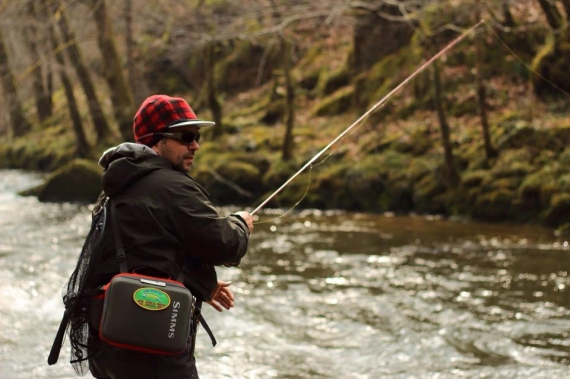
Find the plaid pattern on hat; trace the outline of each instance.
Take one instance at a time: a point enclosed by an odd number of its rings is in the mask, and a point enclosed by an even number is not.
[[[152,146],[161,138],[157,135],[153,133],[164,132],[168,129],[189,125],[202,126],[213,125],[215,122],[199,120],[187,102],[181,98],[164,95],[154,95],[149,97],[144,101],[134,117],[133,129],[135,141],[138,143]]]

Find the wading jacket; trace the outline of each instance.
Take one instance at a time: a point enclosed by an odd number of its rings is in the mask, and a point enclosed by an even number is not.
[[[208,199],[206,191],[193,179],[184,173],[175,170],[169,162],[144,145],[129,143],[124,143],[105,152],[99,162],[104,169],[102,177],[103,190],[115,203],[117,221],[125,250],[128,271],[146,274],[162,274],[176,279],[183,265],[186,273],[184,282],[202,301],[208,301],[217,284],[215,265],[237,265],[245,254],[248,246],[249,231],[245,222],[237,215],[221,217]],[[89,287],[97,286],[107,283],[119,270],[116,256],[111,217],[107,217],[107,223],[100,252],[92,264]]]

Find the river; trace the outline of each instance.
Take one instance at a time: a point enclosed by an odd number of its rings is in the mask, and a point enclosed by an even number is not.
[[[219,342],[214,349],[204,331],[198,336],[197,359],[201,379],[240,378],[262,379],[327,378],[503,378],[507,379],[570,378],[570,248],[564,237],[556,237],[552,230],[534,227],[452,222],[433,217],[408,217],[313,211],[299,211],[280,217],[281,210],[268,210],[261,213],[250,243],[250,249],[240,268],[219,268],[219,277],[232,281],[237,306],[228,312],[219,313],[206,305],[205,315]],[[39,174],[4,169],[0,174],[0,375],[1,379],[76,378],[69,362],[69,347],[66,342],[57,365],[47,366],[46,359],[62,314],[61,290],[73,268],[91,221],[88,205],[39,203],[35,197],[18,197],[17,192],[42,182]]]

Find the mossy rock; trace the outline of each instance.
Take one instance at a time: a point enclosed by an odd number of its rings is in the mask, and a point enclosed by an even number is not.
[[[346,66],[344,64],[342,67],[325,77],[320,79],[322,84],[317,84],[322,87],[321,94],[325,96],[329,95],[346,86],[350,84],[351,78],[350,74]]]
[[[504,221],[509,219],[512,215],[513,207],[512,202],[515,197],[514,191],[505,188],[501,188],[490,192],[480,193],[475,202],[471,211],[472,216],[475,218],[487,221]]]
[[[413,200],[416,209],[419,213],[438,214],[443,214],[447,213],[447,204],[444,197],[440,196],[446,192],[446,188],[444,183],[433,175],[426,175],[414,185]]]
[[[568,35],[568,30],[552,35],[547,38],[544,46],[538,52],[531,65],[534,72],[540,74],[532,76],[534,92],[539,96],[547,96],[551,95],[560,96],[562,91],[566,92],[570,91],[570,72],[568,69],[568,57],[570,57],[570,43]],[[555,87],[550,83],[557,83]]]
[[[477,114],[479,108],[478,101],[472,95],[467,98],[462,100],[461,102],[453,103],[449,110],[449,116],[455,117],[459,117],[472,115]]]
[[[421,156],[427,153],[434,145],[433,141],[430,139],[429,132],[425,128],[421,128],[413,131],[410,135],[405,138],[400,138],[394,145],[394,149],[399,152],[406,153],[410,154],[414,156]]]
[[[521,148],[527,146],[531,146],[535,144],[537,140],[537,131],[531,126],[526,123],[522,122],[517,122],[514,126],[506,130],[505,134],[498,139],[497,144],[499,150],[514,149]]]
[[[337,206],[344,209],[359,210],[366,210],[374,212],[392,211],[401,212],[407,212],[413,209],[413,188],[414,178],[419,175],[415,170],[421,171],[423,169],[412,164],[412,156],[389,150],[381,154],[368,155],[360,160],[355,164],[346,167],[345,172],[338,177],[343,181],[341,193],[335,196],[339,199]],[[362,194],[370,194],[363,197]]]
[[[221,91],[232,94],[254,87],[258,84],[263,84],[271,79],[275,67],[279,67],[281,59],[279,49],[274,45],[267,46],[254,42],[245,40],[232,43],[225,50],[228,54],[217,61],[216,69],[217,85]]]
[[[349,109],[352,103],[352,99],[354,91],[354,89],[352,86],[348,86],[339,90],[330,96],[326,98],[320,103],[316,107],[312,112],[313,115],[318,116],[327,116],[338,115],[343,113]]]
[[[309,91],[313,91],[317,86],[319,81],[320,71],[316,70],[312,70],[314,71],[311,71],[307,74],[301,77],[299,81],[299,87],[302,89]]]
[[[221,162],[219,160],[206,167],[203,166],[196,172],[195,177],[208,191],[214,201],[219,204],[242,204],[251,202],[255,197],[259,196],[259,185],[262,175],[259,168],[251,163],[236,160]]]
[[[279,188],[297,172],[301,166],[300,163],[293,160],[285,161],[278,159],[273,161],[271,165],[261,179],[261,187],[268,191],[259,197],[263,200],[272,194],[275,190]],[[302,174],[289,184],[279,195],[274,197],[272,201],[268,203],[268,206],[276,207],[283,206],[290,206],[300,199],[301,199],[307,183],[302,180],[306,174]],[[304,182],[300,185],[298,184]]]
[[[555,231],[555,235],[563,237],[567,237],[570,236],[570,221],[569,223],[565,223],[557,227]]]
[[[39,201],[44,202],[69,202],[92,203],[96,200],[102,189],[101,178],[102,168],[96,163],[92,161],[77,159],[67,164],[50,174],[42,185],[27,191],[20,193],[23,195],[33,195],[37,196]]]
[[[460,184],[460,188],[473,188],[480,187],[487,183],[491,181],[493,177],[492,173],[488,170],[476,170],[470,171],[465,173],[461,178]]]
[[[268,104],[266,108],[264,113],[260,119],[260,123],[261,122],[268,125],[273,125],[282,120],[284,116],[286,109],[286,104],[284,98],[280,98],[275,100]]]
[[[550,207],[547,210],[544,217],[544,224],[555,227],[570,222],[570,193],[559,193],[552,196]]]
[[[566,127],[540,130],[524,121],[518,121],[511,125],[506,125],[504,134],[498,138],[497,147],[502,151],[509,149],[514,149],[531,148],[537,151],[546,150],[558,152],[563,152],[570,142],[570,128]]]
[[[518,192],[518,199],[523,203],[537,204],[541,207],[545,207],[549,206],[552,196],[556,193],[560,192],[557,185],[557,181],[559,176],[558,170],[554,169],[549,166],[547,166],[538,171],[532,173],[526,176],[519,187]]]

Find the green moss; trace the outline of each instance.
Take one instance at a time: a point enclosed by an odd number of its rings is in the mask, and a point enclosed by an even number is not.
[[[544,223],[551,226],[555,227],[570,222],[570,193],[559,193],[552,196],[551,203],[545,214],[544,219]]]
[[[514,195],[513,191],[505,188],[501,188],[491,192],[479,194],[472,209],[472,213],[473,217],[490,221],[508,221],[512,215],[512,211]]]
[[[448,206],[447,202],[443,196],[439,196],[446,192],[446,188],[443,182],[434,175],[427,175],[414,185],[413,200],[416,211],[420,213],[437,214],[443,214],[448,213]]]
[[[342,88],[350,84],[351,78],[350,74],[346,66],[344,65],[327,75],[322,75],[319,85],[320,89],[321,96],[329,95]]]
[[[533,71],[540,74],[532,76],[534,90],[536,94],[543,97],[552,95],[561,96],[561,92],[570,90],[570,73],[568,69],[568,58],[570,55],[570,45],[567,31],[564,33],[550,34],[542,47],[537,53],[531,64]],[[555,87],[552,83],[556,83]]]
[[[299,81],[299,86],[300,88],[305,90],[310,91],[314,90],[317,86],[319,82],[320,71],[318,70],[313,70],[305,74],[300,74],[301,78]]]
[[[493,177],[492,173],[488,170],[474,170],[476,171],[471,171],[464,174],[461,178],[460,187],[465,189],[472,188],[480,187],[491,181],[492,181]]]
[[[354,79],[353,84],[355,88],[355,93],[354,102],[356,106],[363,108],[367,108],[369,104],[377,102],[390,92],[405,76],[409,75],[408,68],[410,62],[415,60],[414,54],[410,54],[410,49],[403,48],[397,51],[396,53],[389,55],[376,64],[367,72],[361,74]]]
[[[451,106],[448,111],[449,116],[454,117],[460,117],[470,115],[475,115],[478,113],[479,109],[478,101],[472,96],[469,97],[459,102],[453,102]]]
[[[312,112],[314,116],[325,116],[338,115],[343,113],[349,109],[351,105],[354,89],[352,86],[349,86],[339,90],[330,96],[326,98],[315,107]]]
[[[280,54],[276,45],[262,45],[254,42],[242,40],[243,41],[233,42],[226,50],[228,54],[218,61],[216,68],[216,72],[217,84],[220,90],[231,94],[254,87],[259,84],[267,83],[272,77],[274,68],[279,67]]]

